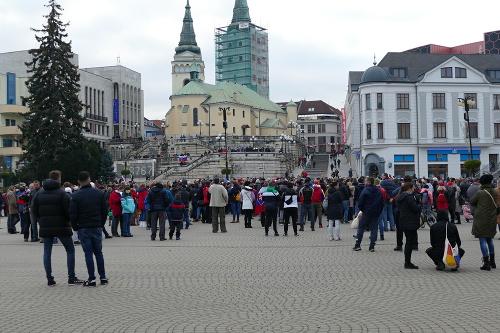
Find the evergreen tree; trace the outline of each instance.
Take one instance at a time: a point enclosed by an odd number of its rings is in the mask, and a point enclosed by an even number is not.
[[[111,155],[108,151],[104,150],[101,155],[100,168],[98,175],[98,180],[106,182],[112,181],[116,178],[116,174],[114,171],[114,165],[113,160]]]
[[[84,118],[81,114],[84,107],[78,96],[80,89],[77,66],[71,62],[74,56],[71,50],[71,42],[63,41],[67,37],[66,28],[69,23],[63,23],[60,19],[62,8],[55,0],[49,0],[48,6],[50,13],[46,16],[47,24],[41,29],[30,29],[37,32],[36,39],[40,44],[39,48],[30,50],[32,61],[27,63],[28,71],[31,75],[26,84],[28,88],[29,96],[25,98],[29,110],[25,115],[26,120],[21,127],[22,133],[21,143],[25,151],[23,158],[27,160],[29,169],[23,172],[37,178],[44,179],[52,169],[60,169],[63,173],[63,178],[68,171],[68,160],[73,159],[73,155],[87,149],[88,142],[82,134]],[[71,170],[72,175],[77,173],[81,170]],[[87,162],[79,160],[79,164]]]

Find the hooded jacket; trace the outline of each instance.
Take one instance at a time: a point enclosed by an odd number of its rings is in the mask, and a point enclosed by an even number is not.
[[[375,185],[371,184],[366,186],[361,193],[358,200],[358,206],[360,210],[365,215],[369,217],[379,217],[382,212],[384,207],[384,203],[381,191],[375,186]]]
[[[137,192],[138,194],[138,209],[142,210],[146,210],[145,204],[144,203],[145,199],[148,194],[148,189],[145,187],[140,187]]]
[[[162,184],[158,184],[150,189],[147,199],[150,206],[150,210],[155,211],[165,211],[168,207],[174,200],[172,193],[164,188]]]
[[[253,204],[255,201],[255,194],[252,188],[248,186],[244,186],[242,190],[241,191],[241,195],[240,195],[242,202],[242,210],[253,210]]]
[[[342,209],[342,196],[339,190],[336,189],[331,187],[328,191],[328,206],[326,211],[327,219],[330,220],[340,220],[343,218]]]
[[[410,231],[414,231],[420,229],[420,221],[421,205],[417,201],[413,193],[403,192],[396,199],[397,204],[400,210],[400,214],[399,223],[402,230]]]
[[[71,223],[74,230],[89,228],[102,228],[107,220],[107,207],[105,197],[103,192],[94,188],[89,184],[84,186],[83,186],[72,196],[69,210]]]
[[[287,188],[283,194],[283,207],[284,209],[289,208],[298,208],[298,196],[296,191],[292,188]],[[287,204],[287,202],[291,197],[291,201],[292,200],[290,204]]]
[[[43,182],[43,187],[38,193],[34,199],[33,206],[33,211],[36,217],[38,217],[40,226],[39,236],[43,238],[60,237],[72,236],[73,233],[71,228],[69,211],[70,201],[70,196],[61,188],[61,184],[57,181],[52,179],[48,179]]]
[[[268,211],[266,210],[278,209],[281,197],[280,197],[278,192],[274,188],[269,186],[262,194],[262,200],[264,201],[265,205],[265,210]]]
[[[474,218],[471,233],[476,237],[493,237],[496,235],[497,225],[496,203],[498,199],[498,192],[494,190],[490,184],[485,185],[481,185],[481,189],[476,192],[470,201],[471,206],[475,207]]]

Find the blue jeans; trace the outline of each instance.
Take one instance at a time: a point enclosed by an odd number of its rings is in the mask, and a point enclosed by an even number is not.
[[[184,218],[183,218],[185,222],[185,227],[187,230],[190,224],[189,212],[189,208],[185,208],[184,213]],[[182,228],[182,224],[181,222],[181,226]]]
[[[31,230],[31,238],[34,239],[38,239],[38,220],[35,215],[32,209],[31,211],[30,209]]]
[[[359,222],[357,235],[356,246],[359,247],[361,243],[365,230],[366,225],[369,225],[370,229],[370,248],[374,247],[377,239],[377,235],[378,223],[379,217],[370,217],[364,214],[363,214],[360,221]]]
[[[345,222],[346,221],[348,221],[349,204],[349,200],[342,200],[343,212]]]
[[[132,217],[132,213],[123,213],[123,235],[129,235],[131,234],[130,229],[130,225]]]
[[[8,214],[8,218],[7,222],[8,230],[9,232],[14,233],[16,232],[16,225],[20,220],[19,214],[18,213],[16,214]]]
[[[382,212],[379,218],[378,222],[378,226],[380,233],[381,236],[385,235],[384,234],[384,229],[387,229],[385,225],[386,225],[387,221],[387,212],[385,204]]]
[[[393,209],[393,204],[391,203],[385,203],[384,206],[384,210],[386,210],[387,219],[386,217],[384,226],[386,230],[387,229],[388,229],[387,225],[387,221],[389,221],[390,229],[395,229],[395,223]]]
[[[62,237],[59,237],[59,239],[65,248],[67,255],[67,260],[68,280],[75,280],[75,250],[72,238],[71,236],[66,236]],[[49,281],[54,281],[54,277],[51,275],[52,271],[51,262],[51,257],[53,242],[49,241],[44,241],[44,250],[43,261],[47,279]]]
[[[494,249],[493,238],[489,237],[479,237],[480,246],[483,257],[486,257],[490,255],[490,254],[494,254]]]
[[[97,269],[101,280],[103,279],[107,279],[105,272],[104,263],[104,259],[102,251],[102,228],[90,228],[88,229],[79,229],[78,234],[79,239],[83,250],[85,255],[85,259],[88,272],[89,280],[95,280],[95,270],[93,256],[95,256],[97,265]]]
[[[233,202],[235,203],[231,203],[231,210],[233,218],[233,221],[239,221],[240,211],[240,209],[239,202]]]
[[[310,204],[301,204],[300,216],[299,223],[301,227],[304,227],[305,223],[305,217],[306,213],[308,214],[310,222],[311,227],[314,227],[314,219],[313,212],[312,203]]]
[[[140,213],[139,221],[146,221],[146,217],[147,211],[145,210],[141,210],[141,215]]]

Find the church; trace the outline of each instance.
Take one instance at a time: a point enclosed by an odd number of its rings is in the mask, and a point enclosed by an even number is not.
[[[186,135],[215,136],[227,130],[227,135],[238,136],[276,136],[287,133],[288,124],[297,122],[297,104],[293,102],[281,106],[268,99],[268,65],[267,32],[251,23],[248,7],[245,0],[236,0],[230,27],[216,29],[216,50],[222,55],[217,58],[218,77],[229,77],[227,73],[234,71],[236,61],[241,61],[240,67],[247,69],[236,73],[249,72],[249,77],[245,78],[243,74],[228,81],[218,79],[216,84],[205,83],[205,68],[200,47],[197,45],[190,5],[188,0],[185,9],[185,13],[179,45],[175,50],[174,60],[172,62],[172,85],[171,106],[165,117],[165,132],[167,136]],[[259,72],[263,77],[255,77],[257,83],[253,85],[244,83],[253,80],[252,70]],[[252,43],[258,39],[258,45],[266,45],[257,49]],[[229,56],[230,49],[241,55]]]

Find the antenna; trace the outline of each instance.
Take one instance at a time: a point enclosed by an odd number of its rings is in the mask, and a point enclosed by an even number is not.
[[[376,56],[374,52],[374,60],[373,65],[376,66],[377,65]]]
[[[120,55],[119,57],[118,55],[117,60],[117,66],[121,65]]]

